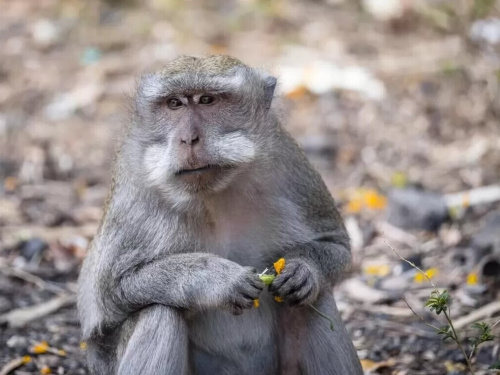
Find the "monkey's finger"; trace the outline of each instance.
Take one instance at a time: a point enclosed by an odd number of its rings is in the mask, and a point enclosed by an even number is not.
[[[302,305],[308,298],[312,293],[313,289],[313,287],[312,283],[308,283],[302,289],[295,292],[290,295],[287,299],[288,304],[291,306]]]
[[[238,307],[234,307],[231,312],[234,315],[241,315],[243,312],[243,308]]]
[[[257,275],[257,269],[253,267],[243,267],[251,274]]]
[[[287,282],[280,288],[280,292],[286,297],[295,294],[299,291],[306,287],[306,286],[309,282],[309,280],[305,277],[295,277],[287,280]]]
[[[253,308],[254,302],[253,302],[255,298],[252,299],[242,298],[235,303],[234,307],[241,310]]]
[[[243,299],[247,300],[252,301],[258,297],[258,295],[252,294],[248,294],[244,292],[242,292],[241,295]]]
[[[273,293],[282,287],[290,278],[294,277],[295,273],[296,273],[298,268],[296,267],[295,267],[291,270],[286,270],[286,269],[279,275],[275,278],[269,287],[269,292]]]
[[[262,291],[264,288],[265,284],[258,278],[257,279],[253,278],[250,281],[250,285],[254,288],[260,291]]]

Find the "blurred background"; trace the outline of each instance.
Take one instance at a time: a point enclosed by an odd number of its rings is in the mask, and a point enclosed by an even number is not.
[[[433,289],[424,277],[398,258],[392,248],[428,273],[438,288],[447,288],[453,300],[451,313],[464,340],[475,332],[468,326],[479,319],[493,325],[500,319],[500,123],[500,2],[496,0],[217,0],[206,1],[152,0],[0,0],[0,366],[6,374],[87,374],[84,363],[85,343],[81,342],[74,306],[75,283],[80,263],[97,228],[110,177],[110,166],[118,132],[128,117],[128,101],[139,75],[156,69],[181,54],[230,54],[253,66],[261,67],[278,76],[283,116],[287,126],[320,171],[344,215],[353,245],[353,269],[337,288],[338,303],[367,374],[465,374],[464,357],[453,343],[445,343],[406,306],[402,297],[427,321],[438,326],[444,322],[423,307]],[[484,370],[499,360],[500,339],[496,338],[478,351],[475,367]],[[491,332],[500,337],[500,323]]]

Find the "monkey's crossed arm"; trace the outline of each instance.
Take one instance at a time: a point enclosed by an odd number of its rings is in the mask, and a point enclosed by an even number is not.
[[[185,309],[205,310],[211,308],[220,308],[239,315],[244,309],[253,307],[253,299],[257,299],[264,286],[253,268],[249,267],[243,267],[229,260],[214,255],[203,253],[188,253],[171,255],[143,266],[139,269],[122,277],[117,291],[128,306],[142,307],[155,303]]]

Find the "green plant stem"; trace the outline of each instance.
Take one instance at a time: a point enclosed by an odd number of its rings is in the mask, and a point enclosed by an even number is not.
[[[312,304],[309,304],[310,307],[317,313],[324,318],[330,322],[330,328],[333,332],[334,330],[334,325],[332,319],[327,316],[314,307]]]
[[[446,311],[443,311],[445,317],[453,333],[455,341],[461,350],[463,354],[470,372],[473,375],[475,375],[472,365],[469,358],[466,353],[465,350],[462,345],[458,335],[455,329],[451,319],[449,315]]]

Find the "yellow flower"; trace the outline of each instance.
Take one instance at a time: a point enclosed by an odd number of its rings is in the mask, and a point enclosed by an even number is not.
[[[23,364],[30,363],[32,360],[31,356],[25,355],[27,356],[22,357],[22,360]]]
[[[471,272],[473,273],[469,273],[467,277],[467,285],[473,286],[478,284],[478,277],[477,273]]]
[[[35,354],[43,354],[47,352],[49,348],[48,343],[45,341],[43,341],[33,346],[30,351]]]
[[[350,213],[358,213],[362,210],[363,204],[363,203],[360,198],[357,198],[350,200],[347,207],[347,211]]]
[[[365,192],[364,197],[365,203],[368,208],[375,209],[384,209],[387,204],[387,198],[379,194],[374,190],[369,190]]]
[[[361,212],[362,210],[366,208],[374,210],[381,210],[385,208],[387,204],[387,198],[379,193],[373,189],[367,189],[361,188],[354,191],[350,194],[350,198],[348,202],[347,208],[347,212],[352,214]]]
[[[40,371],[40,374],[45,375],[52,374],[52,373],[51,369],[47,366],[43,366]]]
[[[258,308],[260,304],[259,299],[254,299],[253,302],[253,306],[256,308]]]
[[[431,279],[437,275],[438,273],[438,269],[436,268],[431,268],[426,271],[426,275]]]
[[[414,281],[417,283],[422,283],[427,280],[427,278],[431,279],[437,275],[438,273],[438,269],[436,268],[430,268],[425,272],[425,275],[421,273],[422,272],[417,272],[419,273],[415,274]],[[428,277],[424,276],[427,275],[427,276]]]
[[[278,296],[275,296],[274,299],[276,302],[281,303],[283,302],[283,298]]]
[[[283,258],[281,258],[273,264],[276,271],[278,275],[281,273],[285,266],[285,259]]]
[[[371,276],[377,276],[382,277],[387,276],[390,272],[390,267],[389,265],[381,264],[372,264],[374,265],[369,265],[364,268],[364,273]]]
[[[87,349],[87,345],[86,342],[80,342],[80,346],[79,344],[81,350],[85,350]]]

